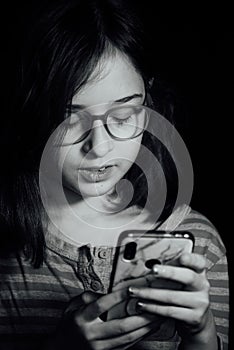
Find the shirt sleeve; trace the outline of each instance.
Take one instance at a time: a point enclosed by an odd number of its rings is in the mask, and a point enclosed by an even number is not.
[[[226,256],[222,256],[207,272],[207,276],[210,284],[210,305],[215,321],[216,327],[219,343],[220,350],[228,350],[228,341],[229,319],[229,289],[228,278],[227,261]]]
[[[228,264],[226,253],[226,249],[220,235],[212,223],[203,215],[195,211],[191,211],[187,217],[179,227],[180,230],[188,230],[193,233],[195,240],[194,252],[205,256],[207,261],[207,277],[210,284],[210,307],[214,317],[215,321],[220,350],[228,350],[229,320],[229,287]]]

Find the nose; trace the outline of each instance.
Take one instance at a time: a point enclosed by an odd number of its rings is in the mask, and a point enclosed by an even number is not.
[[[114,144],[113,140],[109,134],[108,133],[103,124],[101,120],[95,120],[93,124],[93,127],[88,137],[85,141],[83,145],[83,151],[86,153],[91,153],[97,157],[103,157],[109,152],[113,149]]]

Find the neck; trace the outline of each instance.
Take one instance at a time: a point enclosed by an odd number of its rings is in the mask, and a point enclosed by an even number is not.
[[[51,206],[49,215],[50,223],[50,231],[57,235],[59,232],[69,240],[75,241],[82,244],[90,242],[94,245],[105,245],[114,246],[119,232],[121,231],[121,226],[126,224],[125,210],[116,210],[116,205],[113,205],[113,200],[116,199],[113,191],[105,195],[97,197],[91,197],[83,198],[76,193],[64,187],[64,192],[66,201],[57,204],[55,201],[53,206]]]
[[[118,209],[115,203],[116,199],[116,195],[113,191],[103,196],[83,198],[76,193],[65,188],[64,191],[66,201],[63,200],[62,203],[55,204],[50,207],[49,217],[51,232],[54,232],[57,236],[58,232],[70,240],[75,241],[79,244],[91,243],[93,245],[100,245],[115,246],[117,237],[121,231],[142,226],[142,222],[150,228],[152,224],[149,220],[148,212],[139,210],[135,205],[128,208]]]

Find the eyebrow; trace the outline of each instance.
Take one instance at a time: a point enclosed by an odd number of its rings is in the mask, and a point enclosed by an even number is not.
[[[128,96],[124,97],[114,101],[115,102],[113,103],[118,102],[126,103],[134,99],[139,98],[143,98],[143,94],[139,93],[135,93],[135,94]],[[84,105],[76,104],[72,104],[72,106],[71,107],[75,109],[83,109],[87,107]]]

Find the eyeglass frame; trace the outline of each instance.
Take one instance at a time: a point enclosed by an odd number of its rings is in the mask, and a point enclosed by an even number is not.
[[[137,106],[135,105],[126,105],[120,104],[122,105],[118,107],[116,106],[110,109],[109,109],[104,113],[100,115],[90,115],[92,118],[92,125],[95,120],[101,120],[103,123],[103,125],[108,134],[112,137],[112,139],[119,141],[124,141],[133,139],[140,136],[142,134],[143,134],[147,126],[149,121],[149,117],[147,113],[146,118],[146,119],[144,127],[140,133],[134,136],[126,138],[122,138],[114,135],[112,134],[108,127],[107,118],[111,111],[123,107],[121,108],[132,107],[145,109],[144,108],[148,106],[146,104],[147,102],[146,97],[142,105]],[[72,144],[76,144],[81,142],[87,138],[90,133],[92,129],[91,127],[86,133],[85,131],[85,136],[80,139]],[[71,113],[71,109],[72,109],[71,107],[70,111]]]

